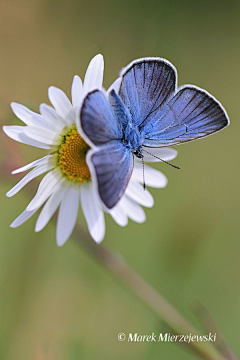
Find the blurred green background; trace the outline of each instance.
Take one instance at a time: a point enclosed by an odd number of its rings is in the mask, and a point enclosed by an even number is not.
[[[145,56],[160,56],[168,59],[177,67],[180,85],[186,83],[195,84],[206,89],[220,100],[227,109],[232,126],[212,137],[177,147],[179,154],[174,163],[181,167],[181,172],[164,165],[157,165],[169,178],[167,189],[151,191],[155,198],[155,207],[147,210],[147,223],[140,225],[130,222],[127,228],[120,228],[107,217],[107,234],[103,244],[118,252],[145,278],[197,326],[198,322],[194,310],[198,302],[203,304],[212,315],[226,340],[236,353],[240,355],[240,296],[239,185],[240,75],[240,1],[151,1],[147,1],[15,0],[2,0],[0,6],[0,114],[1,124],[15,124],[16,120],[10,111],[9,102],[14,101],[36,108],[42,102],[48,102],[47,89],[51,84],[60,87],[69,95],[72,79],[75,74],[83,76],[89,61],[97,53],[103,53],[105,60],[105,72],[104,83],[107,88],[117,76],[120,69],[134,59]],[[71,239],[62,249],[55,245],[55,227],[52,222],[39,234],[34,233],[35,217],[18,229],[10,229],[9,225],[30,201],[28,194],[23,191],[10,200],[4,194],[19,179],[13,177],[11,182],[1,180],[0,258],[0,358],[5,360],[48,360],[109,359],[150,360],[197,359],[195,355],[174,344],[137,343],[117,342],[118,332],[152,333],[167,330],[161,320],[93,259]],[[42,156],[46,152],[21,145],[27,161]],[[1,136],[1,151],[3,155],[6,138]]]

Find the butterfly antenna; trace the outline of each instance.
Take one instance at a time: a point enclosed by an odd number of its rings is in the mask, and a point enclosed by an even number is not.
[[[141,161],[142,159],[143,171],[143,187],[145,191],[146,188],[145,179],[144,164],[144,158],[142,154]]]
[[[179,169],[181,168],[168,162],[160,158],[149,152],[144,149],[143,150],[143,151],[154,157],[167,164],[177,169]]]

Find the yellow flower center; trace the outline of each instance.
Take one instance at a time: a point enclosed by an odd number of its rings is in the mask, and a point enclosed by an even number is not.
[[[76,182],[87,182],[91,180],[91,175],[88,166],[86,162],[86,154],[90,148],[87,144],[79,134],[75,126],[63,137],[63,141],[58,150],[58,164],[60,168],[64,175],[66,175],[69,180]]]

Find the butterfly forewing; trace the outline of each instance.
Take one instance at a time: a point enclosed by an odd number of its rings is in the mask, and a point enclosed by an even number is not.
[[[83,131],[87,136],[90,139],[91,143],[98,146],[106,143],[114,139],[121,139],[122,135],[122,125],[114,115],[110,106],[110,105],[105,96],[101,91],[95,90],[87,95],[84,101],[81,109],[80,120],[81,127]]]
[[[175,93],[177,82],[177,77],[176,70],[173,65],[165,60],[158,58],[143,58],[135,61],[122,71],[121,76],[122,76],[122,80],[119,93],[130,112],[134,124],[143,127],[156,116],[164,105]]]

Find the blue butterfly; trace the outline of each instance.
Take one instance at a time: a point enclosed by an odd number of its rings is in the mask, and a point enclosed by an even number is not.
[[[185,85],[177,88],[177,73],[175,67],[169,62],[160,58],[143,58],[133,61],[120,74],[121,82],[118,95],[113,89],[107,99],[106,94],[99,90],[93,91],[87,95],[83,103],[80,114],[80,125],[87,141],[92,148],[88,154],[87,159],[93,178],[97,185],[100,198],[107,209],[113,208],[121,198],[128,184],[133,168],[134,156],[144,159],[144,147],[162,147],[176,145],[201,138],[217,132],[230,124],[226,111],[214,97],[204,90],[192,85]]]

